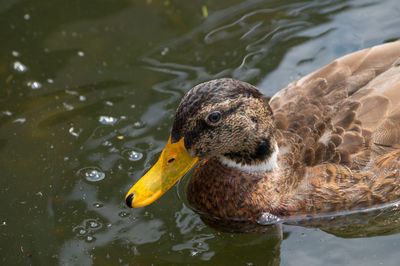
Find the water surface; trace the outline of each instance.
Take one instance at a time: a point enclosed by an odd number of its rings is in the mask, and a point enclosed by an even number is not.
[[[0,265],[140,265],[158,264],[287,265],[398,265],[400,236],[397,231],[399,216],[396,206],[389,212],[376,212],[342,220],[337,224],[325,221],[312,227],[284,225],[271,234],[232,234],[220,232],[205,225],[189,207],[184,197],[184,181],[174,187],[158,201],[148,207],[132,210],[124,206],[125,193],[155,161],[167,141],[175,109],[184,93],[199,82],[229,76],[249,82],[259,87],[267,96],[271,96],[289,83],[342,55],[400,37],[400,7],[397,0],[309,1],[169,1],[127,1],[24,1],[0,1],[0,4],[0,192]]]

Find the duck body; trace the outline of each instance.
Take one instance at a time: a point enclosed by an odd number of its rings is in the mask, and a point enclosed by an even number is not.
[[[277,166],[269,172],[244,170],[222,163],[216,156],[200,164],[192,176],[187,189],[189,203],[202,213],[208,213],[215,217],[256,221],[263,212],[278,216],[292,216],[311,215],[366,208],[400,199],[400,41],[360,51],[339,59],[314,73],[291,84],[272,98],[269,103],[273,113],[275,129],[274,135],[279,147]]]
[[[269,100],[255,87],[247,83],[228,78],[209,81],[196,86],[186,94],[176,112],[169,145],[182,145],[190,157],[203,160],[192,175],[187,188],[188,201],[198,212],[219,220],[236,220],[254,223],[265,213],[279,217],[293,217],[367,208],[400,199],[400,42],[397,41],[359,51],[341,58],[305,77],[288,85]],[[127,194],[127,205],[134,206],[133,199],[140,191],[133,188]],[[162,160],[170,162],[176,159],[169,157]]]
[[[361,173],[354,171],[347,167],[331,163],[310,167],[305,167],[289,178],[283,181],[272,173],[252,172],[241,171],[223,164],[215,158],[202,163],[194,172],[187,188],[188,202],[200,213],[220,220],[233,221],[242,221],[257,223],[262,214],[268,214],[280,218],[294,218],[324,214],[334,214],[338,212],[368,208],[400,199],[400,178],[398,168],[400,157],[400,151],[396,151],[380,158],[376,163],[373,168]]]

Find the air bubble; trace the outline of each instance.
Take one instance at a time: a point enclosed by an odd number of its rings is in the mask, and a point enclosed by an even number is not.
[[[112,146],[112,143],[109,141],[107,140],[103,142],[102,145],[103,146]]]
[[[104,206],[102,203],[101,203],[95,202],[97,203],[93,203],[93,206],[96,208],[100,208]]]
[[[28,83],[27,81],[27,86],[31,88],[32,89],[37,90],[35,89],[39,89],[43,86],[42,85],[40,82],[36,81],[29,81]]]
[[[102,180],[105,178],[105,174],[104,173],[97,170],[92,170],[90,171],[85,173],[85,176],[88,181],[95,182]]]
[[[125,218],[129,216],[131,214],[127,213],[129,212],[123,211],[118,214],[118,215],[123,218]]]
[[[14,62],[13,67],[16,71],[21,72],[25,72],[27,71],[27,67],[20,62],[19,61],[15,61],[17,62]]]
[[[139,161],[143,156],[143,154],[139,152],[134,151],[130,151],[128,155],[128,160],[133,161]]]
[[[82,177],[83,177],[88,181],[93,182],[97,182],[103,180],[105,177],[105,173],[98,169],[93,167],[87,167],[89,168],[84,168],[78,171],[77,174]]]
[[[99,224],[97,222],[93,221],[91,223],[90,221],[90,226],[91,228],[95,228],[99,227]]]
[[[279,223],[281,220],[280,218],[276,216],[266,212],[263,212],[261,216],[257,221],[258,224],[263,225],[267,225]]]
[[[114,125],[118,120],[117,118],[109,116],[100,116],[99,118],[99,122],[104,125]]]

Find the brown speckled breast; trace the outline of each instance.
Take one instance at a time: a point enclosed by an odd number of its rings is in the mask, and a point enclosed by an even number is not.
[[[272,189],[267,173],[257,172],[245,172],[227,166],[221,163],[214,157],[201,163],[194,172],[189,182],[187,189],[187,195],[189,203],[201,214],[221,220],[231,220],[255,223],[264,211],[272,214],[281,216],[287,214],[281,203],[285,200],[279,192],[278,188]]]

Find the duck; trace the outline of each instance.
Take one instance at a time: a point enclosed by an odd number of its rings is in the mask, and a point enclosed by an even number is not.
[[[318,70],[290,84],[269,99],[256,87],[248,83],[230,78],[221,78],[201,83],[187,92],[177,108],[168,143],[155,164],[127,193],[125,199],[127,205],[132,208],[143,207],[155,201],[196,165],[188,183],[186,193],[189,204],[208,221],[212,219],[228,223],[234,221],[249,224],[257,224],[262,216],[279,218],[310,216],[363,209],[400,200],[400,40],[364,49],[339,58]]]

